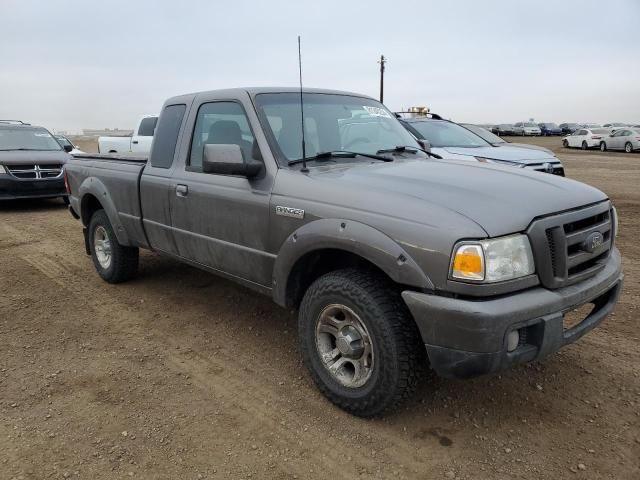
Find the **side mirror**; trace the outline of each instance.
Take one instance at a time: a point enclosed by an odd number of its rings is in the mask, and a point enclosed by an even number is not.
[[[203,148],[203,158],[202,169],[203,173],[208,173],[228,175],[239,175],[251,178],[259,174],[262,169],[262,163],[256,162],[245,162],[242,150],[237,144],[206,144]]]
[[[429,141],[425,139],[418,139],[417,141],[421,148],[426,151],[429,152],[431,152],[431,145]]]
[[[73,149],[73,145],[65,144],[63,147],[64,151],[68,153],[70,153]]]

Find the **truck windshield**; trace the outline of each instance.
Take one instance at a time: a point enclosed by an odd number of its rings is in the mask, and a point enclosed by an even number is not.
[[[16,127],[2,127],[0,130],[0,151],[17,150],[57,151],[61,150],[61,146],[46,129],[42,128]]]
[[[402,127],[393,114],[377,101],[361,97],[331,94],[305,93],[303,97],[304,107],[305,139],[306,157],[311,157],[323,152],[346,151],[370,154],[375,154],[381,150],[393,149],[398,146],[420,147],[412,136]],[[302,155],[301,114],[299,93],[266,93],[256,95],[256,105],[263,125],[270,135],[281,163],[285,165],[288,161],[300,159]],[[360,160],[368,157],[344,157],[349,161]],[[420,151],[411,151],[415,155],[425,155]]]
[[[489,146],[489,143],[467,129],[461,126],[451,122],[438,120],[429,120],[427,121],[410,122],[410,126],[414,128],[425,139],[429,141],[432,147],[468,147],[468,148]]]

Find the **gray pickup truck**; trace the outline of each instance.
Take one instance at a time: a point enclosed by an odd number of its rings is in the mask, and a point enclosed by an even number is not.
[[[100,276],[110,283],[122,282],[136,275],[139,248],[149,249],[228,278],[269,296],[279,305],[298,310],[300,351],[315,383],[326,397],[343,409],[360,416],[376,415],[395,405],[411,391],[427,364],[443,377],[469,377],[545,357],[594,328],[613,310],[622,286],[621,255],[614,245],[617,228],[616,212],[606,195],[593,187],[561,177],[491,164],[432,158],[383,105],[369,97],[351,93],[309,89],[304,91],[304,148],[301,123],[300,94],[293,89],[259,88],[210,91],[171,98],[162,107],[149,159],[87,155],[74,157],[65,167],[72,214],[83,222],[86,247]],[[584,304],[593,304],[591,312],[577,324],[565,325],[564,314]]]

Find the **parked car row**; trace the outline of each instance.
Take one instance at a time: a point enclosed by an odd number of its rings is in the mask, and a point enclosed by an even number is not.
[[[613,130],[608,128],[595,128],[591,129],[583,128],[577,130],[563,138],[563,146],[569,148],[580,148],[584,150],[594,148],[598,148],[602,151],[613,150],[622,150],[628,153],[640,150],[640,128],[627,127],[624,127]]]
[[[500,136],[522,136],[533,135],[552,136],[569,135],[580,129],[593,129],[606,128],[612,131],[627,127],[640,128],[640,124],[626,124],[617,122],[609,123],[602,125],[594,123],[561,123],[560,125],[550,122],[532,123],[534,122],[520,122],[513,124],[481,125],[493,133]]]

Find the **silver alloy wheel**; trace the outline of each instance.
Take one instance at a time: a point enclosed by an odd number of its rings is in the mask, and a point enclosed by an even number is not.
[[[316,323],[316,347],[320,358],[323,364],[332,377],[345,387],[356,388],[363,386],[371,377],[374,366],[374,356],[372,340],[365,325],[357,314],[347,306],[338,304],[332,304],[325,307],[320,314]]]
[[[103,226],[99,226],[94,230],[93,240],[96,257],[101,267],[106,270],[110,267],[112,257],[111,246],[109,238],[105,228]]]
[[[632,145],[631,143],[627,143],[625,146],[625,152],[627,153],[631,153],[632,151]]]

